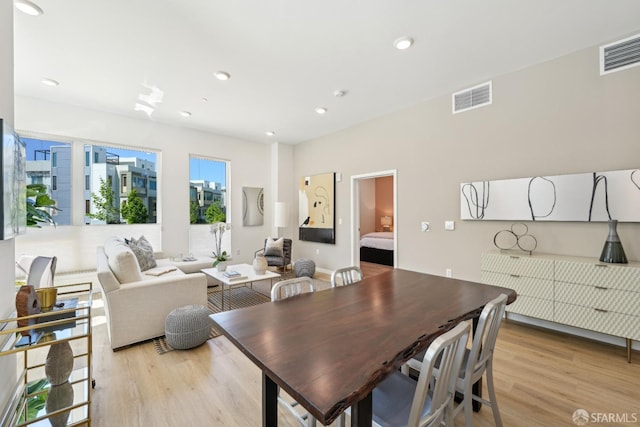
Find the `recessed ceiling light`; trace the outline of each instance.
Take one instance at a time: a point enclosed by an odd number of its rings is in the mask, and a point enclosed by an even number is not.
[[[41,81],[42,84],[49,86],[58,86],[59,84],[59,82],[55,80],[48,78],[43,78]]]
[[[193,114],[191,112],[187,111],[181,111],[180,114],[181,116],[185,117],[189,117]]]
[[[265,134],[270,137],[274,136],[275,134],[275,132],[273,131],[266,131]]]
[[[320,115],[327,113],[327,108],[323,107],[317,107],[316,109],[315,107],[315,112]]]
[[[202,97],[201,100],[203,102],[208,102],[208,98],[204,97]]]
[[[220,80],[223,81],[229,80],[231,77],[229,73],[224,71],[218,71],[214,73],[214,75],[215,77]]]
[[[29,0],[16,0],[15,3],[16,8],[26,14],[33,16],[38,16],[44,13],[42,9],[36,4]]]
[[[394,45],[397,49],[402,50],[408,49],[408,48],[412,46],[413,42],[414,42],[412,38],[408,37],[402,37],[394,41]]]
[[[334,92],[334,96],[337,97],[343,97],[347,95],[348,93],[348,91],[346,90],[337,90]]]

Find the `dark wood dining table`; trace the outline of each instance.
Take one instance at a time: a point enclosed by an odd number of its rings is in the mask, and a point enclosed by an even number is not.
[[[212,320],[222,329],[225,336],[262,370],[262,412],[263,426],[277,426],[277,395],[279,386],[298,402],[323,425],[331,424],[346,408],[351,407],[352,426],[370,426],[372,418],[372,389],[405,362],[425,348],[438,336],[462,321],[477,318],[485,304],[503,293],[507,294],[509,304],[516,300],[516,291],[509,289],[400,269],[395,269],[366,279],[355,284],[302,295],[276,302],[211,315]]]

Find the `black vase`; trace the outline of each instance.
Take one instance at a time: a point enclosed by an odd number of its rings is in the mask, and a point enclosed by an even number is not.
[[[628,262],[617,232],[617,220],[611,220],[608,222],[609,226],[609,233],[600,257],[600,261],[610,263],[626,263]]]

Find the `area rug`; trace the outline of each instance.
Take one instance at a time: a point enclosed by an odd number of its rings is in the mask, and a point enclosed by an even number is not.
[[[270,301],[270,298],[262,292],[260,288],[251,289],[243,286],[231,289],[231,296],[228,290],[225,291],[224,300],[224,311],[257,305]],[[216,313],[221,312],[221,301],[222,297],[221,293],[217,287],[209,289],[207,299],[208,299],[207,306],[211,313]],[[175,350],[167,344],[165,337],[164,336],[153,339],[154,346],[159,355]],[[209,338],[210,339],[220,336],[222,333],[216,325],[212,326]]]

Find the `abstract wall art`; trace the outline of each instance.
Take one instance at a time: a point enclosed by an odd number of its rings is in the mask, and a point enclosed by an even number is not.
[[[253,187],[242,187],[243,197],[243,226],[256,226],[263,225],[264,211],[264,199],[263,188]]]
[[[325,174],[303,177],[300,182],[299,193],[299,207],[298,211],[299,225],[299,240],[335,244],[335,173],[325,173]]]
[[[460,187],[461,220],[571,221],[596,222],[614,220],[621,222],[640,222],[640,169],[626,170],[523,178],[462,183]]]

